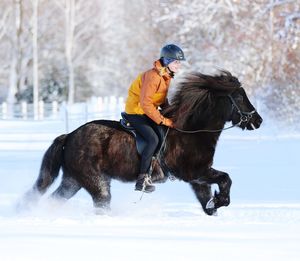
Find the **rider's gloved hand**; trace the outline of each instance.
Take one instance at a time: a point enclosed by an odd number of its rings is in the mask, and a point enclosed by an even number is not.
[[[174,128],[174,124],[172,120],[167,118],[164,118],[162,122],[162,124],[168,127]]]

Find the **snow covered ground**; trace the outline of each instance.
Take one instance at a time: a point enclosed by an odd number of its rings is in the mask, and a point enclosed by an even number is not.
[[[299,169],[300,165],[299,157],[300,137],[297,133],[285,135],[275,132],[265,124],[256,132],[243,132],[237,129],[224,132],[218,145],[214,166],[229,173],[233,181],[230,206],[219,210],[217,217],[209,217],[204,214],[188,185],[178,181],[158,185],[155,193],[143,197],[142,201],[138,201],[140,194],[133,191],[133,184],[125,184],[116,181],[112,183],[112,211],[104,216],[94,215],[91,197],[83,190],[64,205],[58,205],[44,197],[36,209],[26,212],[17,212],[15,207],[22,194],[31,186],[36,178],[44,151],[50,144],[52,139],[65,131],[66,126],[63,122],[51,121],[36,122],[24,121],[0,121],[0,261],[19,260],[120,260],[258,260],[300,260],[300,193],[298,188],[300,181]],[[73,121],[70,130],[83,123]],[[57,186],[59,180],[51,188],[51,193]]]

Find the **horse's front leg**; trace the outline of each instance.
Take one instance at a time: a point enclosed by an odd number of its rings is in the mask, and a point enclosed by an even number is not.
[[[196,182],[190,182],[190,184],[194,192],[204,211],[207,215],[215,215],[217,214],[217,210],[213,208],[207,208],[207,205],[210,200],[211,200],[212,196],[211,185],[210,185],[205,182],[200,182],[194,181]]]
[[[210,168],[207,174],[204,178],[205,181],[209,184],[217,184],[219,187],[219,193],[215,192],[214,196],[213,196],[207,204],[206,208],[209,209],[216,209],[223,206],[228,206],[230,203],[230,190],[232,183],[231,179],[227,173]]]

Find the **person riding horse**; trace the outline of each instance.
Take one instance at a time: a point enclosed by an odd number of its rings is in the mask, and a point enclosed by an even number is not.
[[[198,72],[191,73],[179,84],[169,106],[162,108],[162,118],[155,108],[165,100],[167,89],[165,80],[154,70],[141,75],[138,83],[145,83],[143,76],[151,77],[154,87],[159,78],[158,91],[154,90],[150,96],[143,96],[140,89],[141,85],[136,85],[137,97],[153,97],[153,110],[159,117],[145,122],[142,128],[152,130],[152,125],[148,126],[153,120],[153,126],[165,129],[165,126],[158,126],[159,122],[171,126],[173,121],[176,129],[169,128],[162,142],[166,145],[161,156],[159,149],[158,154],[163,172],[168,169],[177,179],[189,184],[194,192],[206,215],[215,215],[220,207],[228,206],[230,202],[230,193],[232,181],[228,173],[214,168],[213,161],[218,141],[223,130],[236,127],[242,130],[254,130],[260,127],[263,120],[248,98],[245,90],[239,80],[229,72],[224,70],[219,75],[209,75]],[[129,133],[129,128],[125,129],[122,121],[107,120],[103,119],[86,123],[70,133],[60,135],[56,137],[43,156],[38,177],[30,190],[26,192],[18,207],[23,208],[34,206],[47,191],[57,178],[62,170],[62,177],[59,187],[51,194],[52,198],[65,201],[73,197],[80,189],[84,189],[91,195],[95,208],[96,213],[104,213],[110,208],[111,196],[111,180],[116,179],[126,183],[136,181],[139,175],[140,181],[137,185],[138,190],[145,182],[144,175],[140,175],[141,160],[140,156],[145,146],[144,142],[140,140],[137,131]],[[153,182],[160,181],[161,173],[156,164],[146,175],[152,174],[153,168]],[[135,100],[137,105],[133,115],[138,114],[139,118],[148,119],[138,110],[144,110],[137,104],[140,103],[139,98]],[[154,190],[150,182],[145,185],[149,193]],[[217,184],[219,191],[212,192],[212,184]],[[165,70],[169,73],[172,69],[170,65]],[[232,126],[225,128],[225,124],[231,122]],[[165,67],[161,61],[158,68]],[[140,142],[136,143],[135,135]],[[173,120],[169,121],[165,118]]]
[[[181,48],[173,44],[169,44],[161,48],[160,59],[154,62],[154,67],[151,69],[138,75],[129,88],[128,95],[125,105],[126,118],[132,126],[143,138],[146,144],[144,149],[141,154],[141,159],[140,170],[134,190],[148,192],[153,192],[155,188],[151,181],[151,177],[149,174],[152,158],[160,142],[161,137],[160,134],[159,125],[164,125],[168,127],[174,127],[172,120],[163,116],[160,112],[158,108],[167,102],[167,95],[171,80],[179,70],[181,65],[181,61],[185,60],[184,54]]]

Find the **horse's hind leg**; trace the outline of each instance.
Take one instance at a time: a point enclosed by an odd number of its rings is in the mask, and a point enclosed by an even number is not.
[[[72,177],[65,175],[63,175],[61,183],[57,189],[52,193],[51,197],[55,199],[63,200],[67,200],[74,196],[79,190],[80,190],[81,186],[77,180],[76,180]]]
[[[92,197],[94,205],[95,209],[96,207],[96,212],[100,214],[103,213],[103,210],[109,210],[110,208],[111,195],[110,190],[110,185],[111,179],[105,175],[103,174],[94,175],[90,174],[94,177],[91,179],[84,179],[84,182],[83,186],[89,193]]]

